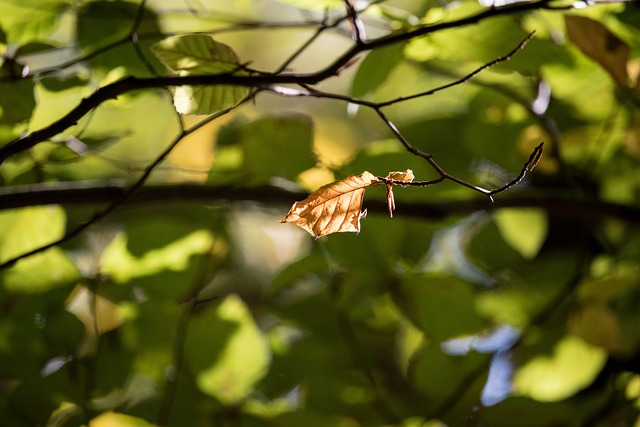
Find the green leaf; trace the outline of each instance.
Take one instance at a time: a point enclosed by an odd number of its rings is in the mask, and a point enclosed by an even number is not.
[[[351,92],[353,97],[362,97],[373,91],[379,86],[384,83],[391,72],[404,58],[404,50],[405,44],[395,44],[390,46],[376,49],[369,53],[359,67],[353,82]]]
[[[415,323],[417,327],[424,331],[428,338],[438,342],[458,336],[477,332],[482,326],[482,322],[474,307],[474,290],[471,284],[457,279],[425,274],[414,274],[405,278],[397,292],[393,296],[395,302],[405,315]]]
[[[14,125],[28,121],[31,117],[36,105],[34,90],[35,85],[31,79],[22,79],[14,82],[10,82],[0,83],[0,124],[5,124]]]
[[[183,86],[176,88],[174,96],[174,104],[178,112],[182,114],[205,115],[210,114],[235,105],[247,95],[248,89],[243,87],[222,85],[216,86]]]
[[[135,366],[135,370],[158,381],[163,381],[168,366],[172,365],[173,349],[172,343],[176,338],[176,326],[179,322],[184,307],[175,303],[175,299],[164,297],[156,293],[150,296],[150,301],[134,306],[129,306],[125,324],[118,331],[122,338],[121,342],[130,352],[130,362]],[[123,354],[123,348],[113,354],[113,359],[104,361],[105,365],[109,362],[116,363],[123,363],[127,360],[118,359]],[[122,384],[106,375],[102,380],[106,385],[111,384],[120,388]],[[172,283],[174,287],[179,287],[180,283]],[[120,371],[116,373],[126,375],[126,371]],[[125,312],[122,305],[120,313]]]
[[[66,225],[66,216],[64,211],[60,206],[48,206],[32,207],[0,212],[0,261],[4,261],[23,254],[61,238],[64,234]],[[6,289],[27,292],[42,292],[51,288],[65,285],[78,277],[78,272],[74,265],[60,248],[52,248],[44,252],[24,259],[9,269],[3,270],[0,274],[0,278]]]
[[[412,358],[409,370],[410,377],[422,393],[424,397],[424,404],[432,408],[437,407],[442,400],[451,395],[459,384],[464,384],[466,393],[477,396],[481,389],[484,378],[480,378],[472,374],[480,366],[487,366],[489,355],[474,352],[470,352],[463,356],[455,356],[442,352],[440,345],[426,345],[416,352]]]
[[[84,51],[89,52],[127,37],[133,29],[140,6],[134,3],[120,0],[112,1],[97,1],[85,2],[78,12],[76,32],[79,45]],[[155,14],[149,10],[145,10],[144,19],[136,30],[141,33],[149,32],[158,30],[155,21]]]
[[[18,262],[13,268],[6,270],[0,271],[0,281],[7,290],[22,292],[44,292],[50,289],[69,285],[80,278],[80,274],[75,265],[64,252],[62,249],[53,247],[42,253],[31,256]]]
[[[237,69],[239,63],[239,59],[233,50],[228,46],[222,43],[215,41],[211,36],[205,35],[187,35],[170,37],[154,44],[151,48],[152,52],[168,67],[174,71],[196,71],[202,74],[212,74],[228,72]]]
[[[166,66],[182,75],[213,74],[232,72],[239,68],[239,59],[233,50],[227,45],[214,41],[212,37],[204,35],[188,35],[167,38],[153,45],[151,50]],[[181,86],[176,88],[174,96],[174,103],[179,113],[186,114],[209,114],[230,106],[236,105],[248,92],[248,88],[224,85],[214,86]]]
[[[49,206],[31,207],[0,212],[0,261],[4,261],[61,238],[64,234],[66,223],[66,216],[63,209],[58,206]]]
[[[509,245],[526,259],[532,259],[536,256],[547,236],[548,228],[548,223],[546,214],[543,210],[535,209],[502,209],[494,213],[494,220],[502,237]]]
[[[551,357],[542,355],[535,357],[516,371],[513,381],[514,390],[517,394],[527,396],[539,401],[549,402],[558,401],[571,396],[591,383],[605,364],[607,355],[605,350],[588,344],[578,337],[569,335],[558,342]]]
[[[181,271],[187,268],[189,260],[192,255],[206,252],[211,246],[213,239],[210,233],[206,230],[197,230],[161,247],[150,249],[143,254],[137,254],[128,248],[128,238],[126,234],[122,233],[115,238],[104,252],[102,259],[103,271],[113,276],[116,281],[123,283],[135,278],[156,274],[164,270]]]
[[[270,284],[269,291],[272,295],[277,295],[288,291],[294,293],[304,294],[304,292],[308,292],[311,286],[305,286],[305,281],[309,281],[310,278],[316,278],[326,276],[330,269],[326,259],[321,253],[314,252],[309,255],[302,258],[289,264],[279,271]]]
[[[152,427],[155,425],[141,418],[114,412],[105,412],[91,420],[91,425],[100,426],[136,427]]]
[[[7,42],[18,45],[22,45],[32,42],[45,41],[50,36],[58,22],[58,18],[61,13],[70,2],[62,0],[28,0],[24,1],[14,0],[5,0],[2,4],[2,12],[0,15],[0,25],[7,36]]]
[[[64,76],[66,77],[56,76],[46,77],[39,81],[48,91],[55,92],[59,92],[71,89],[79,89],[87,85],[88,81],[84,78],[77,75],[72,76]]]
[[[275,176],[282,177],[293,181],[297,179],[298,174],[315,166],[316,162],[313,150],[313,122],[306,116],[292,114],[280,116],[268,116],[249,122],[237,121],[223,128],[220,134],[226,149],[230,145],[241,145],[243,150],[244,164],[243,171],[247,173],[258,182],[265,182]]]
[[[323,11],[328,9],[332,9],[339,8],[344,9],[344,5],[341,0],[283,0],[286,2],[301,8],[311,10],[318,10]]]
[[[125,69],[131,73],[150,75],[147,65],[151,64],[154,68],[161,66],[152,55],[145,55],[144,63],[130,42],[117,44],[129,38],[131,32],[135,29],[138,35],[154,35],[162,33],[158,22],[158,16],[153,10],[145,8],[141,21],[138,26],[134,28],[140,9],[140,3],[119,0],[113,1],[99,1],[83,2],[77,13],[75,30],[78,44],[83,53],[91,54],[110,45],[114,45],[96,55],[91,55],[87,62],[95,68],[100,70],[107,74],[117,69]],[[140,52],[145,52],[157,38],[147,36],[137,41]]]
[[[271,177],[278,176],[292,180],[296,179],[298,174],[314,166],[316,162],[313,152],[313,124],[310,118],[300,115],[291,115],[278,117],[266,117],[251,123],[240,130],[242,141],[244,147],[246,167],[260,180],[267,180]]]
[[[244,302],[237,295],[229,295],[214,309],[194,321],[187,338],[187,359],[191,361],[197,372],[197,384],[200,390],[226,404],[237,404],[247,397],[256,383],[266,374],[270,359],[268,342],[257,326]]]

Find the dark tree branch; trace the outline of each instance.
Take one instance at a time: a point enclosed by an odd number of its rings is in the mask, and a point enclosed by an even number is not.
[[[401,202],[396,211],[398,215],[430,220],[440,220],[451,216],[466,215],[480,210],[493,211],[506,208],[542,208],[555,215],[590,220],[599,220],[605,218],[616,218],[634,224],[640,223],[640,207],[607,202],[601,200],[562,193],[548,194],[532,191],[520,194],[512,193],[491,203],[485,198],[476,198],[468,200],[421,202]],[[270,206],[289,206],[292,200],[301,199],[309,195],[303,192],[293,192],[271,186],[250,187],[226,185],[208,186],[197,184],[161,184],[144,186],[128,199],[127,205],[143,206],[158,203],[166,204],[182,202],[209,203],[214,206],[229,203],[256,202]],[[104,181],[100,182],[74,182],[37,184],[0,188],[0,209],[13,209],[22,207],[53,204],[74,206],[111,203],[124,197],[130,187],[128,183],[121,181]],[[387,201],[368,199],[365,203],[369,213],[387,214]]]
[[[155,160],[149,164],[139,178],[122,192],[119,197],[113,200],[104,208],[93,215],[90,219],[73,229],[66,232],[64,236],[48,244],[43,245],[25,253],[19,255],[0,263],[0,270],[12,266],[18,261],[44,251],[52,247],[57,246],[73,239],[79,235],[94,224],[103,220],[115,211],[127,203],[144,185],[152,173],[166,158],[181,141],[188,135],[200,129],[207,124],[216,119],[232,111],[243,103],[251,99],[251,93],[236,105],[220,111],[202,120],[188,129],[185,129],[181,119],[177,111],[176,113],[180,127],[180,132]]]
[[[81,103],[64,116],[48,126],[17,139],[0,148],[0,165],[10,157],[27,150],[41,142],[53,137],[74,125],[90,111],[106,101],[135,90],[164,88],[174,86],[231,85],[258,88],[265,88],[280,84],[299,84],[314,85],[339,74],[342,69],[353,61],[358,54],[378,48],[405,41],[434,32],[476,23],[489,18],[540,9],[561,10],[572,9],[571,5],[554,6],[552,0],[537,0],[539,1],[517,3],[499,7],[492,7],[470,16],[452,21],[422,26],[410,31],[385,36],[372,40],[363,41],[356,43],[325,69],[310,73],[270,73],[264,72],[251,75],[236,75],[232,73],[209,75],[175,76],[142,78],[130,76],[101,88],[80,102]],[[126,39],[130,40],[131,34]]]

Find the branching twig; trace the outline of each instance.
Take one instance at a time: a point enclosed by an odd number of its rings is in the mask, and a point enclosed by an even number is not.
[[[63,117],[46,127],[19,138],[0,148],[0,164],[10,157],[26,150],[62,132],[75,124],[90,111],[109,99],[113,99],[130,91],[171,86],[230,85],[258,88],[265,88],[279,84],[301,84],[314,85],[336,75],[360,53],[419,37],[442,30],[476,23],[489,18],[540,9],[565,10],[574,7],[570,5],[553,6],[551,0],[540,0],[532,2],[522,2],[499,7],[493,7],[467,17],[447,22],[422,26],[406,32],[385,36],[355,44],[324,69],[310,73],[259,73],[251,75],[236,75],[232,73],[225,74],[138,78],[131,76],[103,87],[81,101],[80,104]]]
[[[460,78],[449,83],[423,92],[421,92],[404,97],[400,97],[377,104],[379,108],[401,102],[434,94],[441,91],[466,82],[474,77],[481,72],[498,64],[509,60],[517,53],[523,49],[533,37],[536,31],[532,31],[513,49],[508,53],[491,61],[486,63]]]
[[[525,47],[536,32],[531,32],[513,49],[508,53],[482,65],[466,75],[451,82],[411,96],[397,98],[379,103],[353,98],[345,95],[329,93],[318,90],[308,85],[300,85],[306,90],[302,92],[281,91],[275,88],[274,92],[285,96],[309,96],[342,100],[350,103],[364,106],[374,110],[405,148],[410,153],[426,160],[438,174],[439,178],[428,181],[416,181],[410,182],[396,181],[382,177],[377,177],[382,181],[390,185],[413,186],[423,187],[439,183],[445,180],[449,180],[485,195],[493,202],[493,195],[503,192],[514,186],[523,180],[526,174],[536,166],[542,154],[543,143],[537,146],[517,177],[496,190],[488,190],[470,183],[447,173],[435,160],[432,155],[416,148],[406,139],[394,123],[381,111],[385,107],[420,97],[428,96],[468,81],[481,72],[495,65],[508,60]]]
[[[525,178],[526,174],[534,169],[538,163],[542,155],[544,142],[541,142],[534,150],[525,164],[517,177],[511,181],[499,188],[491,191],[489,195],[492,196],[499,193],[506,191],[521,182]]]
[[[144,185],[157,166],[162,163],[178,144],[188,135],[198,130],[207,124],[223,115],[228,113],[251,98],[247,97],[238,104],[220,111],[202,120],[188,129],[184,129],[181,119],[179,120],[180,128],[180,132],[162,153],[151,163],[147,167],[140,177],[117,198],[110,203],[107,207],[94,214],[90,219],[68,232],[61,238],[0,263],[0,270],[10,267],[20,260],[42,252],[48,249],[59,245],[71,240],[79,235],[94,224],[103,220],[116,210],[127,203]]]

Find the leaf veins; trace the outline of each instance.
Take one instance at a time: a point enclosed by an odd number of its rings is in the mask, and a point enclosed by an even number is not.
[[[380,184],[380,180],[369,172],[365,171],[361,175],[349,177],[345,179],[331,183],[321,187],[312,193],[305,199],[294,204],[284,219],[279,222],[289,222],[294,223],[316,237],[320,237],[337,232],[360,232],[360,219],[366,216],[366,211],[361,211],[366,188]]]

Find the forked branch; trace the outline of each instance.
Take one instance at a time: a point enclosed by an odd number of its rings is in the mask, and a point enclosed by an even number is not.
[[[32,132],[12,141],[0,149],[0,165],[9,158],[59,134],[74,125],[96,107],[107,101],[129,92],[139,90],[180,86],[232,85],[258,89],[267,89],[275,85],[287,84],[314,85],[337,75],[360,54],[378,48],[409,40],[445,29],[455,28],[477,23],[486,19],[540,9],[561,10],[570,9],[574,6],[564,4],[554,5],[552,0],[540,0],[531,2],[521,2],[498,7],[492,7],[466,17],[446,22],[420,26],[407,32],[395,33],[370,40],[363,40],[361,31],[353,29],[353,35],[358,38],[352,47],[325,68],[311,73],[267,72],[256,71],[251,74],[226,73],[210,75],[195,75],[139,78],[131,76],[102,87],[84,99],[74,108],[62,117],[44,128]],[[345,18],[356,24],[359,23],[358,14],[350,8]],[[135,33],[135,25],[132,34],[126,38],[131,39]]]

